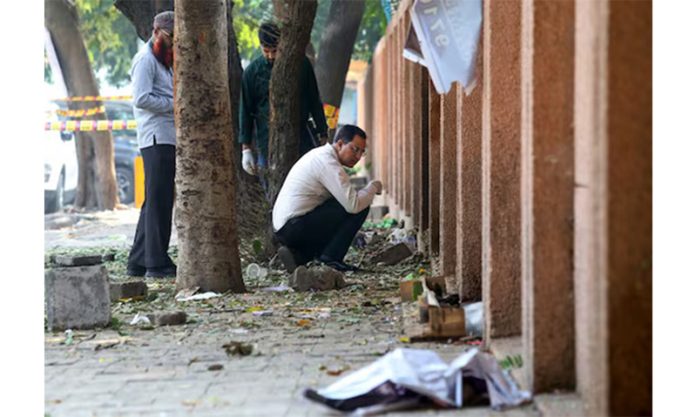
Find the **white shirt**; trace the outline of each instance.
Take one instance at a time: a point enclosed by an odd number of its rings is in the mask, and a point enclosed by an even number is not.
[[[326,145],[313,149],[300,158],[291,169],[286,178],[276,200],[273,210],[273,226],[275,231],[280,230],[288,220],[308,213],[326,201],[333,196],[344,208],[349,213],[357,213],[365,209],[371,204],[377,190],[375,186],[371,185],[359,191],[355,190],[351,185],[349,176],[345,172],[340,162],[336,151],[330,143]]]

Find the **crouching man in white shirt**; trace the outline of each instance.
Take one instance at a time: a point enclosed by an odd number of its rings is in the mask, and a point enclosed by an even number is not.
[[[296,267],[315,259],[339,271],[354,271],[358,268],[342,262],[352,241],[366,219],[371,204],[376,194],[381,194],[382,186],[381,181],[371,181],[364,189],[357,191],[351,186],[350,179],[343,167],[353,167],[365,153],[367,136],[363,130],[353,125],[345,125],[337,131],[333,142],[309,151],[292,167],[283,184],[273,208],[273,227],[277,238],[282,245],[277,252],[288,272],[293,272]]]

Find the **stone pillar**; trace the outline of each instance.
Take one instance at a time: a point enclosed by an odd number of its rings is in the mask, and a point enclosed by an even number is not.
[[[440,96],[441,100],[440,127],[440,201],[439,209],[440,215],[440,233],[439,274],[445,276],[446,289],[447,293],[455,294],[459,293],[459,287],[455,275],[457,259],[457,212],[456,208],[457,196],[457,128],[453,129],[456,125],[458,116],[457,109],[457,96],[456,87],[452,86],[449,93]]]
[[[521,216],[522,244],[521,248],[522,276],[524,369],[529,387],[536,393],[562,389],[573,389],[575,380],[573,274],[573,204],[574,170],[573,135],[574,45],[574,1],[524,0],[522,4],[522,21],[521,82],[522,86],[521,167]]]
[[[482,90],[481,79],[468,97],[462,88],[457,83],[456,102],[456,189],[455,193],[456,211],[456,264],[457,291],[462,301],[476,301],[481,300],[481,270],[482,266],[481,253],[481,172],[481,130],[482,116],[481,112]],[[481,54],[479,54],[479,75],[482,63]]]
[[[427,167],[423,155],[422,142],[424,113],[423,112],[423,84],[421,66],[418,64],[410,64],[411,68],[411,82],[410,86],[412,107],[409,130],[412,132],[411,137],[411,160],[406,162],[411,163],[411,169],[412,189],[410,202],[413,224],[420,232],[423,228],[422,207],[424,202],[423,187],[423,178],[424,166]]]
[[[420,194],[415,196],[415,203],[418,207],[419,213],[415,215],[419,224],[418,243],[419,250],[425,250],[428,246],[425,237],[429,232],[430,204],[429,200],[430,194],[430,170],[429,163],[430,159],[429,155],[430,151],[429,140],[429,116],[430,112],[429,105],[429,76],[425,67],[418,66],[416,79],[417,79],[418,94],[416,96],[416,103],[420,102],[419,113],[417,114],[416,129],[417,133],[416,146],[420,151],[420,155],[415,163],[419,165],[419,169],[415,171],[420,185]]]
[[[575,260],[577,379],[578,389],[585,403],[587,415],[652,415],[652,249],[652,206],[652,160],[651,31],[651,2],[624,4],[603,0],[594,2],[577,2],[575,101],[576,190]]]
[[[401,151],[402,144],[401,139],[402,131],[401,118],[402,100],[402,87],[401,79],[402,57],[397,53],[398,45],[398,40],[400,37],[400,27],[398,23],[394,27],[392,47],[392,52],[395,62],[395,71],[391,74],[395,81],[394,87],[395,87],[394,105],[395,113],[395,128],[393,135],[395,150],[393,158],[394,160],[394,175],[395,191],[394,195],[395,209],[395,216],[400,217],[402,186],[402,179],[401,170],[402,166]]]
[[[483,56],[482,190],[482,293],[484,304],[485,329],[484,334],[487,345],[491,338],[517,335],[521,334],[520,228],[520,3],[500,0],[484,1]]]
[[[404,66],[404,81],[405,87],[403,105],[404,106],[403,113],[404,117],[403,121],[404,131],[403,129],[404,153],[403,161],[404,173],[403,187],[404,191],[403,212],[406,222],[409,228],[413,227],[412,218],[412,199],[414,184],[412,175],[413,171],[413,121],[414,117],[413,110],[413,63],[403,58]]]
[[[428,141],[429,159],[429,211],[430,215],[429,220],[429,252],[431,257],[433,274],[439,274],[439,268],[438,262],[440,249],[440,138],[440,114],[441,112],[440,97],[437,93],[431,81],[428,81],[428,95],[429,109],[428,128],[429,136]]]
[[[390,203],[393,198],[395,188],[394,185],[393,167],[394,143],[395,116],[394,107],[394,77],[388,76],[395,71],[394,64],[392,42],[393,44],[393,37],[389,32],[386,36],[387,41],[385,46],[386,64],[386,79],[388,87],[387,90],[387,105],[386,112],[388,119],[387,124],[386,161],[387,159],[386,170],[386,190],[388,193]],[[391,211],[391,203],[390,205],[390,213]]]
[[[388,79],[387,54],[383,47],[386,45],[386,37],[380,41],[381,48],[378,62],[379,98],[378,117],[380,129],[379,166],[379,174],[378,179],[384,183],[388,182],[387,170],[388,136],[389,121],[384,116],[388,116]]]

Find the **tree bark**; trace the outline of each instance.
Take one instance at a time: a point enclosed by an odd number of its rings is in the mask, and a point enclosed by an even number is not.
[[[175,10],[174,75],[175,118],[177,137],[176,179],[177,195],[176,203],[179,258],[176,284],[178,289],[198,287],[205,291],[223,291],[245,292],[239,257],[235,204],[234,162],[232,160],[233,132],[228,73],[228,36],[226,0],[210,0],[203,3],[197,0],[176,0]]]
[[[123,15],[131,21],[135,28],[137,33],[141,40],[146,41],[151,37],[153,29],[153,21],[155,15],[163,11],[174,11],[174,0],[115,0],[114,5]]]
[[[341,104],[345,83],[345,79],[349,68],[354,45],[365,8],[365,0],[359,0],[347,1],[343,0],[333,0],[331,6],[327,23],[320,41],[316,70],[317,81],[322,101],[338,108]]]
[[[67,0],[45,0],[45,25],[52,37],[68,94],[72,96],[99,96],[99,91],[79,28],[77,11],[74,3]],[[115,172],[113,139],[110,131],[94,132],[76,132],[76,146],[78,161],[78,185],[75,201],[77,207],[96,207],[101,210],[113,210],[119,202]],[[68,102],[71,109],[86,108],[100,106],[102,102]],[[98,114],[91,117],[85,117],[81,120],[91,119],[96,120],[105,118],[105,114]]]
[[[232,158],[237,187],[236,193],[237,197],[237,205],[239,237],[250,239],[257,236],[265,223],[265,213],[269,210],[263,196],[263,191],[256,177],[248,174],[243,170],[240,163],[242,152],[241,144],[237,140],[239,133],[239,106],[242,72],[241,62],[237,46],[236,36],[233,25],[233,0],[227,0],[227,29],[229,49],[228,60],[228,75],[231,107],[232,111],[231,116],[233,131],[233,137]]]
[[[281,37],[278,47],[278,55],[274,64],[269,86],[270,112],[269,139],[269,190],[272,204],[274,203],[287,173],[299,157],[300,105],[299,77],[303,58],[310,35],[317,6],[317,0],[273,0],[275,15],[279,18]]]

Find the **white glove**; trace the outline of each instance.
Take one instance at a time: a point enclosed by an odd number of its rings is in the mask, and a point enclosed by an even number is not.
[[[251,149],[244,149],[242,153],[242,166],[244,171],[251,175],[256,175],[256,163],[255,165],[253,154]]]
[[[378,194],[379,196],[382,192],[382,185],[381,181],[376,180],[372,180],[368,185],[369,186],[367,187],[372,186],[375,188],[377,196]]]

